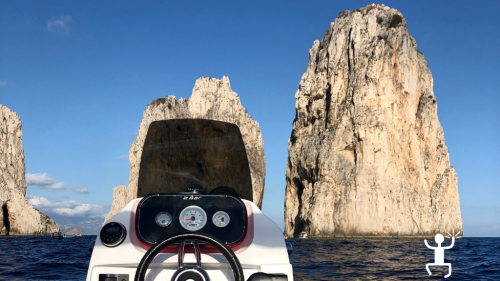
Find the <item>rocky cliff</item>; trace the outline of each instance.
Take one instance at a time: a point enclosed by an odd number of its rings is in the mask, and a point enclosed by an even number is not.
[[[196,81],[191,95],[188,100],[182,99],[177,100],[175,96],[169,96],[152,102],[144,112],[137,137],[131,146],[129,152],[129,159],[131,168],[128,187],[118,185],[114,190],[112,207],[110,213],[106,216],[105,222],[117,213],[129,202],[139,196],[137,188],[141,156],[143,146],[149,126],[154,121],[161,120],[189,118],[196,118],[223,121],[238,125],[242,135],[249,161],[253,190],[253,202],[261,208],[264,190],[265,168],[264,146],[261,131],[257,122],[249,115],[241,104],[239,96],[231,90],[230,82],[228,77],[224,77],[220,80],[203,76]]]
[[[321,41],[315,41],[309,52],[309,62],[296,93],[296,115],[289,143],[289,155],[286,174],[285,217],[285,234],[291,236],[306,231],[311,237],[360,236],[424,236],[446,231],[462,231],[462,224],[456,173],[450,162],[443,131],[438,119],[436,98],[433,91],[433,78],[423,54],[417,48],[416,42],[409,34],[405,19],[399,11],[385,6],[372,4],[359,10],[341,12],[328,28]]]
[[[42,235],[49,234],[55,231],[59,231],[59,226],[51,219],[47,216],[41,213],[28,202],[25,197],[27,187],[25,179],[25,173],[24,152],[22,144],[22,140],[21,121],[18,115],[7,107],[0,105],[0,210],[0,235]]]

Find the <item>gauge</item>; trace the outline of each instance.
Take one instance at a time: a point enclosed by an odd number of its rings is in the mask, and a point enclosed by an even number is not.
[[[222,211],[219,211],[215,213],[212,219],[213,222],[215,226],[220,227],[224,227],[228,225],[230,221],[230,217],[229,216],[226,212]]]
[[[158,213],[155,219],[156,222],[159,226],[164,227],[169,226],[172,221],[172,217],[169,213],[165,212],[161,212],[159,213]]]
[[[207,221],[207,216],[204,210],[201,208],[197,206],[189,206],[184,209],[181,212],[179,217],[181,225],[183,228],[189,231],[197,231],[204,227]]]
[[[112,222],[108,223],[101,229],[100,234],[100,239],[103,245],[107,247],[114,247],[120,245],[124,240],[126,236],[126,228],[122,224],[115,222]]]

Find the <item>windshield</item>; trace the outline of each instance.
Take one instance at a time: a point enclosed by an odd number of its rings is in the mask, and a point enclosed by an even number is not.
[[[202,186],[207,193],[218,187],[230,187],[244,199],[253,200],[251,176],[245,148],[241,134],[237,125],[219,121],[200,119],[173,119],[152,122],[148,130],[143,149],[140,165],[138,188],[138,197],[143,197],[150,193],[176,193],[183,192],[189,185],[194,184]]]

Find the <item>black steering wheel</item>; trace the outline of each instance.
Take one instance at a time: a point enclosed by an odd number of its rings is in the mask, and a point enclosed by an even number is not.
[[[201,256],[197,241],[201,241],[210,244],[225,256],[230,265],[233,272],[235,281],[244,281],[244,274],[240,263],[235,253],[226,245],[218,239],[210,235],[197,233],[191,233],[187,234],[182,234],[167,239],[151,247],[145,254],[138,265],[134,280],[135,281],[144,281],[147,270],[153,259],[165,248],[169,245],[180,241],[179,252],[179,268],[172,279],[172,281],[177,280],[202,280],[209,281],[206,272],[201,267]],[[184,246],[186,241],[192,241],[194,248],[197,261],[197,266],[192,267],[188,266],[184,266],[183,262],[184,254]]]

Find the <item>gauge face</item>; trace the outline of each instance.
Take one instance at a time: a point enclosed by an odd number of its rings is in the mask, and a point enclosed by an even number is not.
[[[161,212],[159,213],[158,213],[155,219],[156,222],[159,226],[164,227],[169,226],[172,221],[172,217],[169,213],[165,212]]]
[[[183,228],[189,231],[197,231],[204,227],[207,221],[207,216],[204,210],[201,208],[197,206],[190,206],[183,209],[179,217],[181,225]]]
[[[230,217],[229,216],[226,212],[222,211],[219,211],[215,213],[212,219],[213,222],[215,226],[220,227],[224,227],[228,225],[230,221]]]

